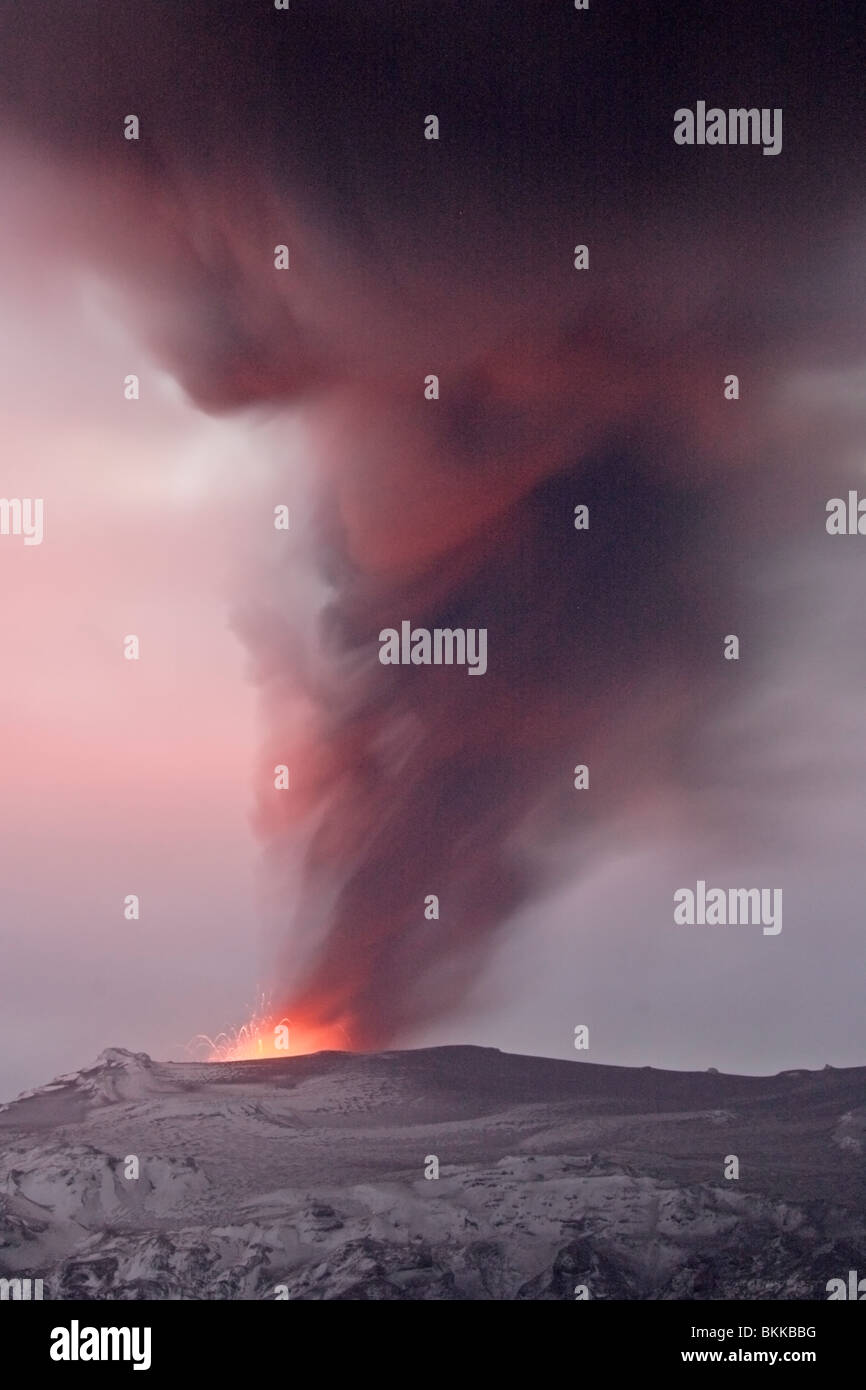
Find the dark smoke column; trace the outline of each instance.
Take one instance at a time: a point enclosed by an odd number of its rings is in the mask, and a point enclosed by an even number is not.
[[[639,794],[696,777],[701,731],[730,685],[719,653],[725,631],[749,632],[738,587],[741,564],[771,504],[777,535],[792,529],[822,494],[822,478],[801,476],[773,392],[794,368],[847,358],[863,324],[845,280],[863,209],[853,175],[862,136],[862,33],[823,32],[814,8],[779,19],[776,5],[731,3],[714,15],[690,4],[597,5],[583,13],[562,4],[293,2],[289,12],[237,3],[162,6],[113,0],[110,23],[92,6],[37,2],[2,12],[0,96],[12,133],[54,162],[70,239],[120,285],[142,336],[205,411],[302,407],[314,430],[319,507],[315,557],[327,593],[316,660],[301,662],[280,591],[247,608],[241,626],[255,656],[271,730],[262,766],[283,762],[289,713],[299,696],[315,708],[308,745],[292,759],[299,800],[263,804],[260,821],[275,879],[295,873],[298,842],[305,842],[299,917],[287,920],[275,995],[293,1018],[345,1027],[355,1047],[381,1046],[455,1004],[473,983],[508,915],[539,886],[536,850],[561,839],[580,870],[586,830]],[[769,159],[757,148],[687,148],[674,143],[674,111],[704,100],[784,111],[784,150]],[[407,620],[417,628],[485,629],[489,664],[476,679],[462,667],[384,666],[378,660],[379,632]],[[120,136],[123,112],[137,112],[143,136],[133,147]],[[723,381],[735,369],[746,388],[735,406],[723,399]],[[574,765],[590,765],[591,789],[574,794]],[[274,245],[290,246],[290,270],[274,270]],[[423,916],[429,894],[441,899],[438,921]],[[575,506],[588,507],[589,528],[574,529]],[[429,374],[439,377],[438,399],[424,395]]]

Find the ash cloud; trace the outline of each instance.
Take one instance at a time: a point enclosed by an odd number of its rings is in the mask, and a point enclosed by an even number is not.
[[[317,643],[302,643],[281,575],[238,620],[261,682],[271,731],[261,769],[290,760],[295,792],[261,799],[259,822],[277,880],[302,875],[274,991],[292,1015],[345,1028],[355,1047],[380,1047],[454,1005],[472,986],[504,922],[539,889],[537,848],[562,839],[579,871],[588,831],[649,791],[712,784],[711,732],[725,703],[740,697],[760,665],[748,638],[768,621],[749,579],[766,556],[822,522],[824,500],[857,482],[850,456],[863,428],[855,413],[792,395],[797,375],[850,368],[863,348],[862,310],[850,288],[862,271],[863,192],[854,172],[865,120],[859,93],[863,37],[809,10],[780,26],[774,6],[728,4],[718,16],[677,5],[600,6],[585,14],[545,5],[312,4],[296,0],[287,15],[238,5],[112,4],[110,20],[95,7],[30,4],[24,16],[4,10],[0,34],[8,60],[0,92],[14,147],[51,175],[69,247],[113,279],[143,340],[205,411],[303,409],[318,500],[307,538],[324,594]],[[785,110],[785,150],[773,161],[748,148],[683,149],[673,142],[673,111],[699,100]],[[475,682],[458,669],[381,667],[377,634],[406,618],[419,627],[486,627],[489,670]],[[738,632],[746,654],[737,666],[720,657],[725,633]],[[592,792],[572,791],[574,764],[590,764]],[[125,113],[140,115],[141,142],[122,141]],[[273,245],[291,246],[291,272],[273,271]],[[740,375],[742,400],[723,400],[724,376]],[[441,920],[423,920],[426,894],[441,896]],[[441,400],[423,400],[423,378],[440,375]],[[590,247],[590,270],[572,269],[574,244]],[[422,139],[426,114],[440,116],[440,141]],[[589,506],[590,530],[573,530],[574,505]]]

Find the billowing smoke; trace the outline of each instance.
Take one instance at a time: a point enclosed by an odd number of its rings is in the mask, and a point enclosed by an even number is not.
[[[276,882],[300,876],[298,904],[286,917],[274,992],[293,1017],[345,1028],[355,1047],[383,1045],[459,1001],[484,965],[498,930],[538,886],[540,850],[561,840],[579,872],[590,830],[631,802],[712,777],[703,736],[723,704],[739,697],[756,669],[754,635],[768,620],[748,581],[773,550],[823,526],[824,500],[857,481],[838,469],[858,422],[796,393],[807,374],[850,367],[862,350],[862,194],[853,175],[864,115],[850,106],[862,73],[862,39],[822,35],[820,13],[781,23],[776,6],[727,4],[717,16],[690,4],[599,5],[584,13],[556,4],[293,2],[288,13],[231,3],[170,8],[114,0],[110,12],[52,1],[3,18],[3,102],[20,145],[48,153],[63,219],[57,228],[119,285],[144,338],[204,410],[300,409],[308,426],[315,501],[301,545],[312,556],[320,586],[318,634],[311,647],[288,599],[289,569],[243,608],[237,624],[252,653],[270,727],[260,773],[289,762],[293,790],[262,797],[259,820]],[[673,111],[699,102],[784,110],[784,148],[771,158],[758,147],[684,148],[673,143]],[[461,666],[381,665],[378,634],[407,620],[416,628],[486,629],[487,671],[475,679]],[[743,660],[723,660],[725,635],[739,634]],[[123,142],[125,113],[140,116],[140,141]],[[87,58],[93,79],[84,93],[69,80]],[[575,765],[590,767],[591,790],[574,791]],[[290,270],[274,270],[273,247],[290,247]],[[423,138],[428,114],[440,120],[439,140]],[[728,375],[740,378],[740,399],[724,398]],[[576,246],[588,247],[588,270],[574,268]],[[589,529],[575,529],[575,507],[588,508]],[[424,917],[428,895],[439,898],[439,919]],[[438,400],[424,397],[429,375],[438,377]]]

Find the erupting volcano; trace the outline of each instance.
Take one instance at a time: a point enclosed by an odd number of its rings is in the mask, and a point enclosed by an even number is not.
[[[263,1004],[261,1008],[253,1013],[247,1022],[237,1028],[221,1032],[212,1038],[203,1034],[197,1036],[187,1049],[193,1056],[201,1056],[208,1062],[228,1062],[287,1057],[323,1051],[339,1051],[352,1050],[348,1036],[340,1026],[325,1028],[306,1025],[295,1015],[295,1022],[287,1016],[277,1016]]]
[[[203,413],[246,416],[256,440],[270,432],[269,472],[232,615],[260,691],[262,738],[253,791],[268,892],[266,985],[276,1007],[204,1045],[213,1059],[270,1057],[331,1047],[370,1050],[411,1042],[472,999],[511,925],[559,874],[584,881],[604,834],[615,856],[619,821],[636,811],[719,845],[775,847],[748,823],[766,787],[787,807],[789,786],[746,769],[731,796],[724,719],[741,718],[788,637],[777,563],[825,542],[825,501],[859,484],[862,425],[846,373],[862,351],[863,192],[852,175],[863,153],[862,28],[825,34],[812,11],[780,23],[774,6],[601,5],[586,16],[567,4],[437,0],[354,6],[342,0],[275,8],[194,0],[178,10],[113,0],[110,27],[99,7],[29,1],[26,21],[1,20],[3,124],[49,165],[57,194],[45,236],[63,226],[67,254],[116,287],[117,312],[140,347]],[[676,111],[705,98],[733,110],[784,111],[785,148],[767,160],[749,145],[681,145],[674,137]],[[437,665],[435,656],[380,659],[380,644],[404,628],[426,634],[484,634],[483,663]],[[669,922],[653,915],[654,942],[669,950]],[[676,1003],[676,957],[658,966]],[[727,634],[737,634],[736,661],[722,654]],[[262,934],[249,920],[249,959]]]

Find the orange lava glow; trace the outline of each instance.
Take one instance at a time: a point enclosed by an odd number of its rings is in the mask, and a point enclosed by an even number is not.
[[[249,1020],[239,1028],[219,1033],[213,1038],[204,1034],[198,1035],[193,1044],[195,1050],[204,1052],[204,1060],[211,1062],[228,1062],[300,1055],[326,1050],[347,1050],[351,1047],[345,1031],[341,1026],[321,1027],[306,1025],[288,1017],[266,1012],[255,1012]]]

